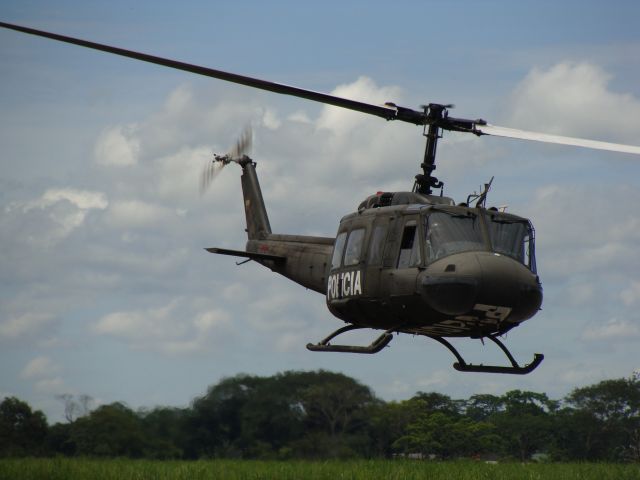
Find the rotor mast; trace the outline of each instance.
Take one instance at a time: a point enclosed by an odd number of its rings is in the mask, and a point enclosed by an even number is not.
[[[423,161],[420,166],[424,172],[415,176],[415,181],[413,189],[414,192],[426,195],[432,195],[432,188],[443,189],[444,183],[438,180],[432,173],[436,169],[435,160],[438,139],[442,137],[441,125],[443,120],[448,116],[447,105],[431,103],[423,106],[424,117],[429,120],[425,122],[423,134],[427,139]]]

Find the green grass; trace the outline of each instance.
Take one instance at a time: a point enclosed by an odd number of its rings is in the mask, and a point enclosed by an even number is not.
[[[395,480],[410,480],[414,479],[445,480],[465,479],[510,480],[573,480],[640,480],[640,464],[557,463],[539,464],[502,463],[496,465],[470,461],[439,462],[398,460],[313,461],[245,461],[223,460],[197,461],[158,461],[118,459],[114,460],[56,458],[52,459],[0,459],[0,479],[34,480],[38,479],[57,480],[93,479],[104,480],[179,479],[189,480],[206,479],[254,480],[271,479],[287,480],[291,479],[372,480],[376,479]]]

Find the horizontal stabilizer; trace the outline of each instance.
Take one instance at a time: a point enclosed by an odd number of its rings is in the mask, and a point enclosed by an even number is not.
[[[204,249],[211,253],[218,254],[233,256],[247,258],[253,260],[270,260],[278,262],[284,262],[287,258],[280,256],[260,253],[256,253],[244,251],[227,249],[220,248],[214,247]]]

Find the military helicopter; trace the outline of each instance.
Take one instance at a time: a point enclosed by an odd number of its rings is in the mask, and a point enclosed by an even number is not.
[[[443,183],[434,176],[437,143],[445,131],[508,137],[638,154],[640,147],[524,131],[490,125],[485,120],[456,118],[449,116],[450,105],[431,103],[416,110],[391,103],[375,105],[231,73],[11,24],[0,22],[2,27],[264,90],[340,107],[383,118],[388,121],[400,121],[424,127],[425,152],[410,192],[379,192],[366,198],[355,211],[341,218],[335,238],[272,233],[267,211],[256,172],[256,163],[246,154],[251,144],[251,133],[246,130],[230,153],[216,156],[202,174],[201,189],[205,190],[222,167],[232,163],[240,165],[248,240],[244,250],[206,248],[210,252],[252,260],[307,288],[325,295],[329,311],[347,324],[319,342],[306,345],[310,351],[325,352],[377,353],[389,344],[395,334],[404,333],[428,337],[444,345],[456,357],[455,370],[466,372],[527,374],[539,366],[545,356],[536,353],[531,363],[520,366],[499,337],[535,315],[541,307],[543,295],[542,285],[536,270],[535,229],[528,219],[485,206],[491,182],[460,204],[443,195]],[[445,337],[465,337],[492,341],[504,352],[510,364],[506,366],[467,363],[459,352]],[[343,333],[358,329],[384,330],[371,344],[364,346],[333,344],[332,340]]]

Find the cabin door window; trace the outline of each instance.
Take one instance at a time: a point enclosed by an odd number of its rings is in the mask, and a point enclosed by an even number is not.
[[[420,243],[417,222],[414,220],[410,220],[405,224],[402,237],[397,263],[397,269],[415,267],[421,264]]]

